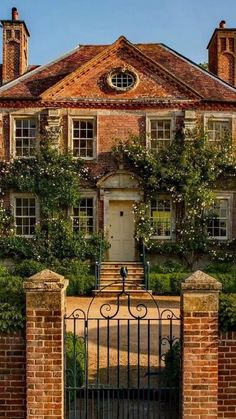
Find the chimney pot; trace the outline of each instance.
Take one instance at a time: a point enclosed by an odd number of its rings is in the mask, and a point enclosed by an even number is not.
[[[12,20],[15,21],[19,19],[19,15],[18,11],[16,7],[13,7],[12,10]]]
[[[226,22],[227,21],[223,20],[219,23],[219,28],[222,29],[226,28],[225,27]]]

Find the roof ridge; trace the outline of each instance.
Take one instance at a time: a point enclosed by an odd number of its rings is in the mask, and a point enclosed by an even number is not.
[[[146,54],[137,47],[136,44],[131,43],[126,37],[122,35],[113,43],[109,45],[103,50],[92,58],[83,64],[82,66],[66,76],[55,84],[47,89],[41,94],[41,98],[46,98],[49,91],[53,92],[57,88],[64,82],[69,83],[79,73],[83,71],[94,62],[100,58],[100,59],[106,54],[107,54],[115,48],[122,42],[124,42],[130,46],[135,52],[143,57],[149,62],[156,66],[160,70],[166,74],[179,85],[190,91],[199,97],[203,99],[202,95],[186,83],[174,75],[165,67]]]

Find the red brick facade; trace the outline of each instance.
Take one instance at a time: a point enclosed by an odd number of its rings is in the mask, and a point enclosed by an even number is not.
[[[11,419],[25,419],[26,415],[26,344],[24,332],[17,332],[13,333],[0,334],[0,418],[2,419],[6,418]]]
[[[27,344],[26,348],[27,362],[27,372],[26,376],[27,384],[27,419],[64,419],[64,314],[65,306],[65,286],[66,282],[63,277],[52,272],[46,270],[33,276],[25,283],[26,295],[26,314],[27,318],[26,329],[26,336]]]
[[[225,23],[223,20],[220,25],[219,29],[216,29],[212,37],[208,46],[209,56],[209,70],[216,75],[227,82],[233,85],[236,85],[236,73],[235,58],[236,46],[235,39],[236,29],[229,29],[224,27]]]
[[[183,419],[201,419],[205,418],[218,419],[217,393],[218,387],[218,295],[221,285],[217,281],[198,270],[184,282],[183,286],[182,313],[183,321],[182,326],[183,348],[183,387],[182,391],[183,397],[182,403],[183,407]]]
[[[228,332],[226,333],[221,333],[219,340],[219,374],[218,397],[218,418],[222,418],[226,419],[231,418],[236,418],[236,332]]]
[[[0,87],[0,158],[8,160],[16,155],[15,121],[20,118],[34,118],[37,125],[37,147],[44,137],[46,127],[55,126],[62,129],[55,146],[64,152],[73,149],[73,124],[75,119],[91,119],[94,125],[93,154],[86,162],[94,182],[82,185],[82,193],[93,195],[94,205],[94,231],[100,230],[109,237],[110,200],[133,201],[141,199],[143,191],[134,187],[117,188],[116,184],[118,177],[123,175],[117,172],[122,167],[112,156],[111,150],[118,140],[126,140],[130,135],[139,136],[145,145],[150,148],[150,119],[168,119],[171,123],[171,141],[179,129],[191,129],[199,122],[207,127],[208,119],[219,120],[227,119],[232,134],[234,145],[236,144],[236,90],[169,48],[162,44],[132,44],[123,35],[110,45],[83,45],[53,62],[41,67],[28,67],[26,61],[27,53],[28,31],[24,21],[19,20],[15,9],[11,20],[3,20],[3,83],[14,77],[14,81]],[[233,71],[227,55],[234,53],[234,44],[232,40],[234,29],[230,30],[222,28],[215,31],[209,45],[210,59],[210,68],[223,78],[227,71],[233,84]],[[228,203],[228,218],[227,239],[236,238],[236,187],[234,181],[227,185],[224,181],[217,189],[217,193],[223,195]],[[132,88],[118,89],[110,84],[111,76],[117,69],[123,74],[129,72],[134,80]],[[104,187],[103,178],[110,174],[112,186]],[[227,37],[225,44],[221,39],[222,32]],[[221,59],[221,51],[218,46],[223,50],[225,63]],[[13,71],[20,62],[19,73]],[[13,47],[13,40],[17,44],[18,52]],[[22,39],[26,39],[26,43],[22,44]],[[10,37],[19,36],[18,40]],[[17,78],[21,73],[25,76]],[[6,201],[9,205],[9,196]]]
[[[27,28],[24,22],[19,20],[18,12],[17,12],[16,8],[12,8],[12,20],[2,20],[1,22],[3,29],[3,55],[2,76],[2,80],[3,84],[15,79],[26,72],[28,68],[28,41],[29,33]]]

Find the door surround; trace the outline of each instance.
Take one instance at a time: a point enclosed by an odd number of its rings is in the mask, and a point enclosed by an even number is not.
[[[109,211],[110,201],[139,201],[143,198],[143,193],[140,187],[140,181],[139,177],[128,171],[124,170],[118,170],[118,171],[110,173],[102,178],[97,184],[97,185],[100,190],[100,199],[103,200],[104,206],[103,210],[104,230],[104,238],[108,237],[109,231]]]

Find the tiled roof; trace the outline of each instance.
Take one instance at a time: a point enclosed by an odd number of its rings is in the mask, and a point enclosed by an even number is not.
[[[236,100],[236,89],[207,71],[203,69],[185,57],[163,44],[138,44],[137,47],[148,56],[159,63],[164,67],[170,71],[180,79],[193,88],[202,96],[207,100]]]
[[[136,44],[135,46],[145,55],[160,64],[180,80],[199,93],[205,100],[228,101],[236,101],[236,89],[204,70],[194,63],[163,44]],[[36,98],[48,89],[103,51],[109,46],[106,45],[82,45],[59,59],[45,66],[37,67],[29,73],[12,82],[0,88],[0,97]]]

